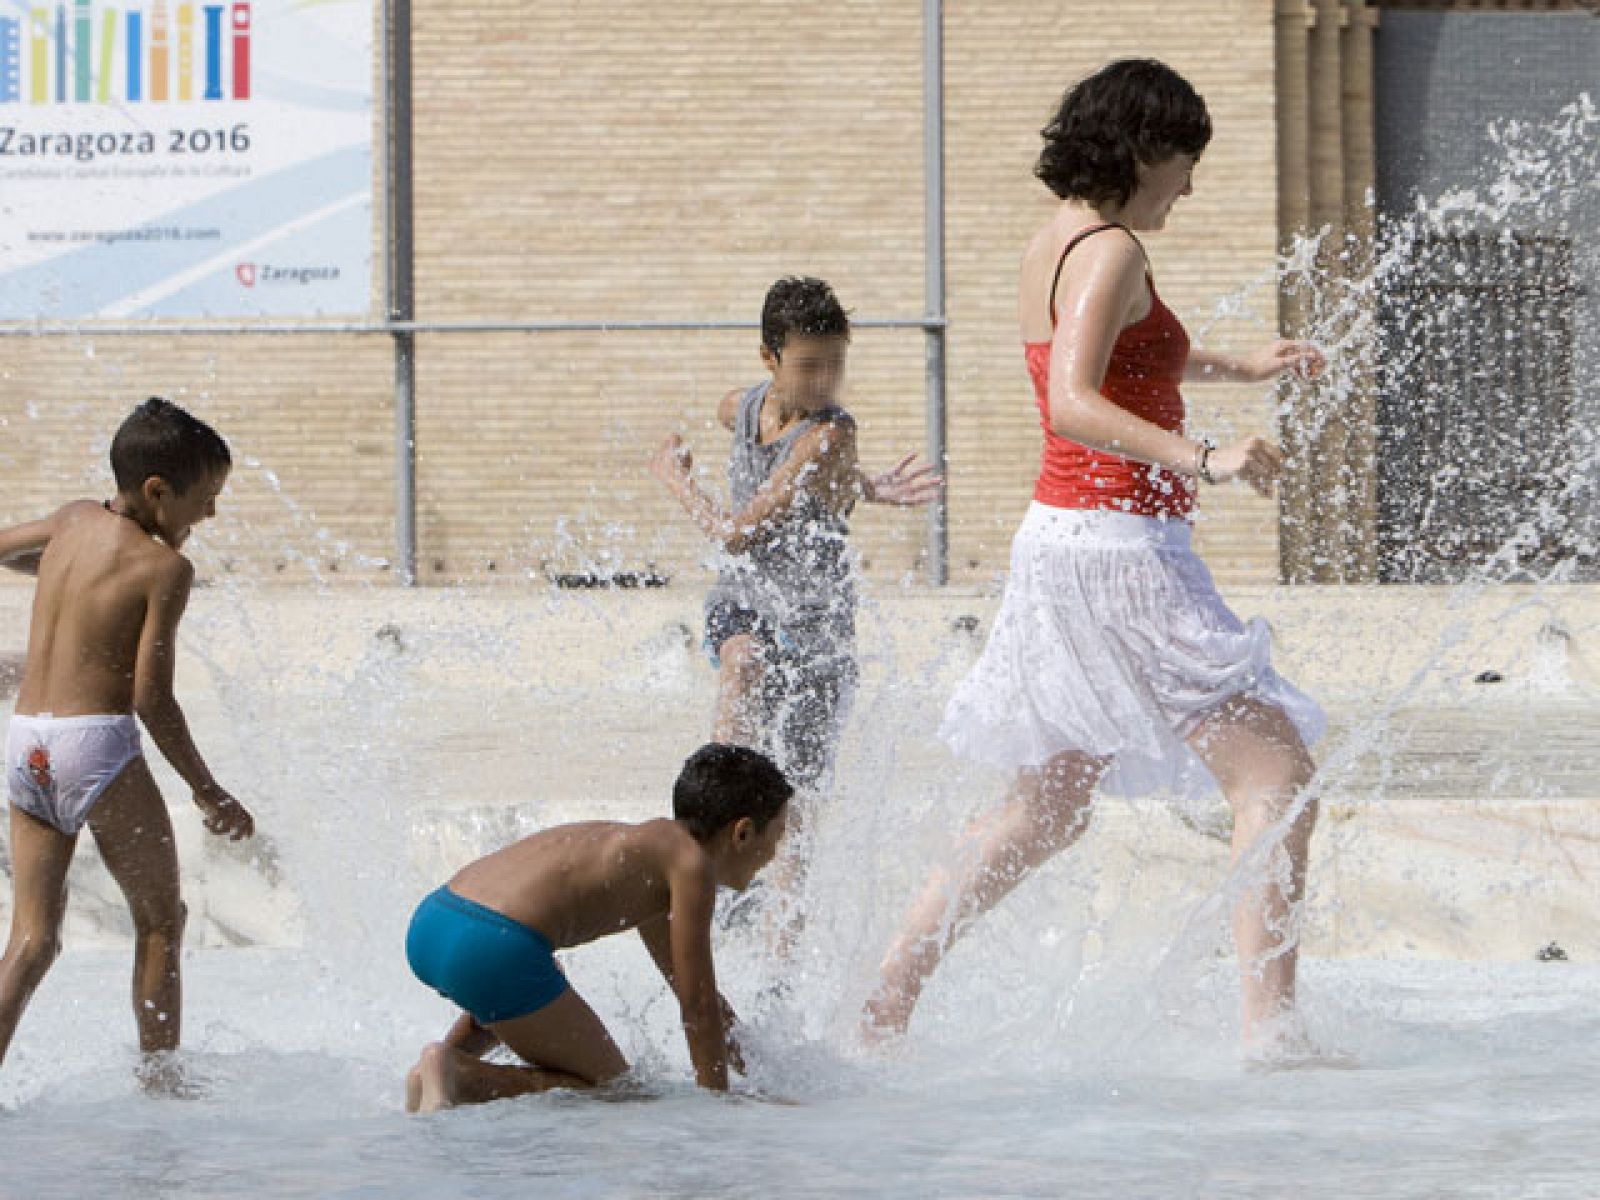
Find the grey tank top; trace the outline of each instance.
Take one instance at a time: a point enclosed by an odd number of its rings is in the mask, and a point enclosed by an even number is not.
[[[731,603],[752,610],[780,628],[797,630],[821,621],[853,619],[855,592],[847,543],[848,521],[814,494],[802,492],[789,510],[740,555],[724,555],[708,604]],[[764,445],[760,439],[760,414],[771,384],[766,380],[743,393],[735,416],[729,470],[730,505],[734,514],[748,506],[764,482],[791,457],[796,441],[821,421],[844,415],[834,407],[800,421],[782,436]]]

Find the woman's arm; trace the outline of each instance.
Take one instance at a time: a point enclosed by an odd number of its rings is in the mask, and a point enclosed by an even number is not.
[[[1257,436],[1219,448],[1166,429],[1127,411],[1107,398],[1101,391],[1115,344],[1122,331],[1149,304],[1143,253],[1131,239],[1104,238],[1085,244],[1080,269],[1063,278],[1062,301],[1051,349],[1049,407],[1051,427],[1057,435],[1090,447],[1215,483],[1241,479],[1262,495],[1271,495],[1283,461],[1277,447]]]
[[[1319,349],[1310,342],[1279,339],[1252,354],[1244,356],[1231,356],[1191,347],[1184,375],[1185,381],[1206,382],[1262,382],[1272,379],[1287,370],[1294,370],[1314,379],[1327,365]]]
[[[1050,356],[1049,414],[1052,430],[1061,437],[1101,451],[1113,453],[1191,476],[1198,474],[1202,444],[1129,412],[1103,395],[1102,388],[1115,344],[1122,331],[1150,301],[1143,254],[1132,238],[1108,237],[1089,241],[1080,247],[1076,270],[1062,276],[1058,314]]]

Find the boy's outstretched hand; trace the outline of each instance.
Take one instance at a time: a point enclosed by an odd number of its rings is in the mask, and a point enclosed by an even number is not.
[[[664,440],[651,458],[650,467],[652,474],[669,488],[689,477],[693,463],[691,453],[680,434],[672,433]]]
[[[213,784],[194,791],[194,802],[202,810],[204,827],[210,832],[237,841],[252,835],[254,831],[254,819],[247,809],[218,785]]]
[[[892,469],[879,475],[864,477],[864,498],[870,502],[898,506],[918,506],[928,504],[939,498],[944,484],[943,478],[937,475],[933,466],[925,466],[910,470],[918,455],[913,452],[905,457]]]

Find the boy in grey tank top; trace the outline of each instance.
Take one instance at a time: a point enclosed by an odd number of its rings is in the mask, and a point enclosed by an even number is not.
[[[856,464],[856,423],[837,403],[851,330],[847,315],[828,284],[814,278],[781,278],[768,292],[763,308],[761,357],[772,377],[752,387],[728,392],[719,408],[721,423],[733,433],[727,509],[693,481],[690,451],[675,433],[658,450],[651,468],[721,552],[718,579],[706,602],[706,646],[720,672],[715,740],[764,749],[800,789],[816,793],[829,787],[834,752],[856,685],[854,568],[847,544],[849,513],[858,499],[894,505],[926,505],[943,486],[930,468],[912,469],[914,454],[886,473],[868,478]]]

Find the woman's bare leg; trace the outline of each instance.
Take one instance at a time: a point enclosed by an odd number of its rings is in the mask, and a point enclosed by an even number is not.
[[[870,1035],[905,1032],[923,988],[952,944],[980,917],[1017,886],[1032,871],[1075,842],[1088,826],[1093,792],[1110,761],[1066,753],[1051,760],[1041,769],[1020,771],[1004,807],[971,827],[963,839],[954,866],[936,870],[907,914],[882,965],[879,985],[867,1003],[863,1029]]]
[[[1316,768],[1294,725],[1280,707],[1257,699],[1239,697],[1205,720],[1189,742],[1218,780],[1234,812],[1232,854],[1235,871],[1243,871],[1246,889],[1234,912],[1233,929],[1242,977],[1242,1022],[1245,1042],[1252,1045],[1295,1006],[1301,903],[1304,893],[1309,844],[1317,813],[1316,800],[1305,792]]]

